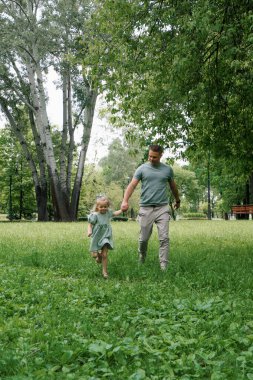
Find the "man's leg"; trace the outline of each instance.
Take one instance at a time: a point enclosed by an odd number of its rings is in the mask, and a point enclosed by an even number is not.
[[[141,207],[139,213],[139,215],[138,220],[140,225],[139,244],[138,253],[139,251],[139,259],[141,263],[144,263],[146,258],[147,253],[148,241],[152,233],[153,223],[153,208],[149,207]]]
[[[162,270],[166,270],[167,266],[168,266],[169,252],[169,220],[170,218],[169,213],[168,206],[163,206],[155,211],[156,213],[156,218],[155,222],[157,226],[158,232],[159,241],[160,245],[159,250],[159,256],[160,266]]]

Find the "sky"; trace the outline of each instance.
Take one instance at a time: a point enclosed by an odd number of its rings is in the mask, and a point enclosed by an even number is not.
[[[108,148],[113,139],[117,137],[121,137],[121,133],[120,130],[117,130],[108,124],[108,120],[104,117],[102,118],[99,114],[101,109],[105,107],[105,103],[102,97],[99,95],[97,102],[95,110],[93,123],[90,142],[87,153],[86,162],[89,163],[96,163],[102,158],[106,156],[108,151]],[[62,123],[62,91],[57,88],[57,74],[53,70],[49,70],[49,79],[47,83],[46,90],[48,94],[49,100],[47,106],[47,111],[50,124],[58,125],[61,129]],[[6,120],[0,112],[0,128],[3,128],[6,122]],[[81,132],[79,128],[75,135],[76,141],[80,141],[81,137]]]
[[[106,107],[105,102],[101,96],[99,96],[97,102],[95,110],[91,136],[86,158],[86,163],[98,163],[99,160],[107,155],[109,146],[113,139],[118,137],[122,137],[121,131],[110,126],[106,117],[100,117],[100,110]],[[57,74],[53,70],[49,70],[49,78],[46,89],[49,96],[49,100],[47,106],[47,111],[50,124],[58,125],[61,129],[62,123],[62,91],[57,88]],[[81,131],[77,130],[75,137],[77,141],[81,139]],[[4,126],[4,119],[0,113],[0,128]],[[165,151],[164,158],[170,155]]]
[[[108,148],[113,139],[121,136],[121,132],[112,128],[113,127],[108,124],[108,120],[104,117],[102,118],[99,114],[101,109],[105,107],[105,103],[102,97],[103,96],[99,96],[96,104],[90,142],[88,149],[86,158],[86,162],[91,163],[97,163],[101,158],[107,156]],[[62,91],[57,88],[57,75],[52,69],[49,73],[49,80],[47,86],[47,91],[50,96],[49,101],[47,107],[48,116],[50,124],[54,124],[61,127],[62,123]],[[81,132],[79,128],[75,135],[76,141],[81,140]]]
[[[107,119],[100,117],[99,112],[104,106],[103,99],[99,97],[96,105],[90,141],[87,153],[86,160],[87,163],[97,163],[101,158],[107,156],[108,148],[113,139],[121,136],[121,131],[113,129],[113,127],[109,125]],[[56,91],[56,92],[49,102],[47,107],[48,115],[49,120],[50,124],[54,124],[61,127],[62,123],[62,96],[60,91]],[[81,138],[82,128],[78,128],[76,132],[75,137],[76,141],[80,141]]]

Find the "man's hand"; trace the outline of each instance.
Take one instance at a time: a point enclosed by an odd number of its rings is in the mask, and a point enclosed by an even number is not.
[[[121,209],[123,212],[128,210],[129,207],[128,202],[123,201],[121,205]]]
[[[125,192],[121,206],[121,210],[124,212],[128,210],[129,206],[128,201],[132,194],[139,182],[140,181],[135,178],[133,178],[127,187],[125,191]]]
[[[174,209],[178,209],[180,206],[180,200],[178,201],[176,201],[174,205]]]

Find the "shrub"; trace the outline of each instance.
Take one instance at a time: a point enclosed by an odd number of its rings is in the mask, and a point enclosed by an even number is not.
[[[115,216],[117,217],[113,217],[112,220],[115,221],[128,221],[128,218],[127,217],[119,216]]]
[[[205,219],[207,218],[206,214],[199,212],[193,212],[189,213],[183,213],[183,218],[188,219]]]
[[[87,221],[88,219],[88,217],[86,216],[82,216],[78,218],[78,221]]]

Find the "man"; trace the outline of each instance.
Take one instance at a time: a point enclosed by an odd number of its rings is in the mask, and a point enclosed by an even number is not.
[[[142,184],[141,188],[139,218],[140,227],[139,246],[139,259],[141,263],[144,263],[147,253],[148,241],[151,235],[154,222],[157,226],[160,245],[159,252],[160,269],[165,271],[168,265],[169,247],[169,215],[168,200],[169,202],[168,185],[169,185],[176,202],[174,206],[176,209],[180,207],[180,201],[177,187],[174,178],[173,170],[170,166],[160,162],[163,152],[162,146],[157,145],[149,145],[148,162],[138,167],[134,174],[134,175],[125,192],[121,207],[122,211],[126,211],[129,208],[128,201],[140,180]]]

